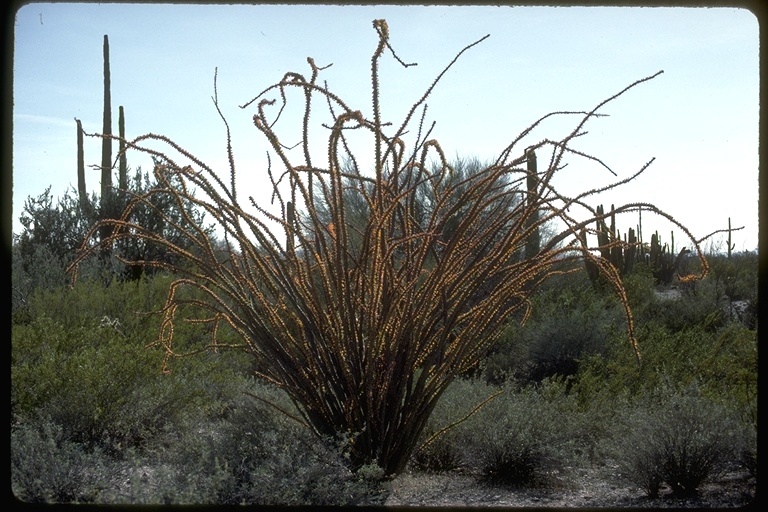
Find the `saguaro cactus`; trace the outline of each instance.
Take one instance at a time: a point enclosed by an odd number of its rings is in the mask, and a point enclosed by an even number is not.
[[[102,201],[104,201],[105,193],[111,188],[112,148],[110,136],[112,135],[111,100],[111,85],[108,36],[104,34],[103,53],[103,82],[104,86],[103,107],[103,119],[102,132],[105,136],[102,141],[101,178]]]
[[[527,164],[527,179],[528,205],[536,204],[538,200],[537,195],[537,190],[538,180],[536,155],[533,149],[526,150]],[[540,244],[539,228],[535,226],[526,241],[525,258],[529,259],[539,252]],[[529,216],[526,222],[526,230],[529,230],[538,220],[538,213],[536,212]]]
[[[125,150],[125,125],[124,110],[123,106],[119,106],[118,122],[119,138],[120,136],[119,147],[119,171],[118,186],[120,191],[124,191],[127,190],[127,156]]]
[[[727,251],[727,257],[730,259],[732,256],[732,252],[735,247],[735,246],[732,242],[732,233],[731,220],[729,216],[728,221],[728,228]]]
[[[104,88],[103,109],[102,140],[100,201],[98,215],[95,221],[114,218],[116,214],[116,198],[113,190],[112,175],[112,150],[111,83],[108,36],[104,34],[103,51],[103,80]],[[79,119],[75,119],[77,127],[77,173],[79,201],[84,212],[88,215],[93,215],[93,206],[88,198],[85,174],[83,131],[82,124]],[[120,140],[120,153],[118,185],[120,190],[126,190],[128,185],[127,180],[127,158],[125,152],[125,127],[124,108],[120,105],[118,124]],[[111,226],[105,225],[99,230],[100,237],[104,239],[110,236],[113,230]]]
[[[109,47],[108,36],[104,34],[103,51],[103,55],[104,95],[103,104],[102,147],[101,170],[101,200],[100,198],[101,209],[100,218],[113,218],[112,211],[114,202],[112,196],[112,142],[110,136],[112,135],[111,122],[111,85],[109,55]],[[112,234],[113,230],[112,226],[104,225],[100,230],[100,236],[102,240],[106,239]]]
[[[78,190],[79,199],[82,210],[84,211],[86,215],[91,215],[92,211],[91,203],[88,198],[85,177],[84,151],[84,147],[82,123],[79,119],[75,118],[77,129],[77,168]]]
[[[637,248],[640,244],[637,233],[633,228],[629,228],[622,241],[621,236],[616,226],[615,211],[615,206],[611,204],[610,219],[610,227],[605,223],[605,213],[603,205],[599,205],[596,210],[596,232],[600,249],[600,254],[603,259],[610,262],[618,271],[621,276],[631,273],[640,254]],[[594,283],[599,277],[598,269],[593,261],[585,260],[588,274]],[[582,230],[581,235],[582,244],[586,245],[586,230]]]
[[[651,238],[650,257],[650,261],[653,275],[656,280],[657,284],[671,284],[684,258],[688,253],[689,249],[683,248],[677,256],[674,255],[674,232],[671,232],[671,245],[669,249],[666,243],[662,245],[658,233],[653,234]]]

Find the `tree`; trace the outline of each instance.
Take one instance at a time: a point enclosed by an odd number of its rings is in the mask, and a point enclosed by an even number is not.
[[[371,61],[372,119],[353,109],[317,79],[321,68],[309,57],[310,79],[292,71],[243,106],[255,106],[254,125],[266,138],[283,171],[276,178],[270,161],[266,173],[273,186],[278,212],[237,196],[236,171],[228,125],[226,143],[230,158],[229,183],[225,183],[214,170],[166,137],[148,133],[133,140],[128,147],[162,157],[164,163],[155,167],[155,176],[177,202],[189,201],[213,218],[228,250],[228,261],[222,261],[209,235],[184,216],[183,240],[197,249],[194,253],[130,219],[131,210],[149,199],[149,194],[135,199],[119,219],[103,220],[115,230],[102,244],[135,237],[157,245],[189,265],[167,264],[182,276],[170,285],[162,328],[156,344],[165,348],[164,370],[173,357],[186,355],[175,351],[173,328],[180,305],[192,305],[208,311],[213,325],[228,324],[242,337],[242,347],[255,357],[260,377],[284,389],[297,405],[308,428],[320,436],[349,435],[351,466],[377,463],[392,477],[404,468],[433,409],[452,380],[476,364],[501,336],[501,329],[513,313],[530,308],[529,297],[540,283],[570,263],[573,270],[584,268],[584,257],[593,261],[613,286],[627,313],[628,338],[639,359],[631,315],[618,271],[578,237],[598,216],[584,198],[629,182],[644,170],[601,189],[593,189],[571,198],[561,195],[552,184],[566,157],[574,156],[603,165],[601,161],[569,147],[604,104],[657,75],[639,80],[589,111],[547,114],[525,130],[489,166],[456,181],[439,143],[422,132],[425,108],[418,123],[413,118],[444,74],[439,75],[398,126],[382,122],[378,66],[385,49],[407,67],[391,47],[386,20],[373,21],[379,40]],[[559,141],[545,140],[520,152],[516,144],[546,118],[553,115],[578,115],[573,132]],[[305,107],[298,161],[283,140],[280,116],[295,90]],[[312,98],[319,97],[328,107],[326,159],[313,158],[310,126]],[[356,131],[366,136],[365,155],[373,157],[373,173],[346,172],[343,160],[358,161],[347,134]],[[535,187],[528,187],[528,152],[552,149],[548,167],[537,172]],[[538,228],[556,219],[563,228],[535,250],[526,248]],[[676,220],[648,202],[618,206],[614,213],[655,212],[680,226]],[[267,114],[277,93],[283,102],[274,118]],[[193,351],[225,347],[215,338]],[[349,206],[349,189],[366,215]],[[170,147],[164,154],[146,144],[160,142]],[[404,137],[417,124],[413,144],[406,145]],[[430,198],[430,208],[420,208],[419,194]],[[86,243],[81,258],[96,250]],[[191,297],[184,293],[189,288],[202,293]],[[214,106],[219,109],[214,76]],[[304,216],[296,216],[297,207],[307,210]],[[467,45],[456,58],[480,42]]]
[[[89,232],[101,216],[101,202],[94,194],[90,198],[71,188],[55,203],[49,186],[40,196],[27,198],[20,220],[22,231],[13,237],[14,264],[19,272],[13,275],[20,277],[22,273],[28,276],[33,289],[38,284],[47,288],[66,284],[66,278],[42,281],[34,275],[43,267],[58,266],[62,269],[74,260]],[[125,190],[107,192],[113,197],[109,206],[119,212],[124,210],[133,198],[147,196],[146,200],[131,206],[129,218],[143,225],[157,235],[173,241],[180,247],[191,249],[181,237],[179,229],[187,220],[194,223],[214,236],[210,226],[206,227],[204,214],[196,210],[189,201],[178,203],[170,193],[139,168],[135,173]],[[144,273],[154,273],[161,262],[169,262],[172,256],[167,251],[140,238],[123,238],[115,242],[113,254],[117,261],[135,262],[122,268],[112,266],[114,262],[101,261],[110,279],[117,273],[117,277],[130,280],[138,279]],[[40,258],[50,261],[41,263]],[[186,210],[184,216],[179,210]]]

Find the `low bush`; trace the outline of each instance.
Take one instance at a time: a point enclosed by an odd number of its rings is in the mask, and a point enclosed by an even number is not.
[[[645,491],[649,497],[658,497],[662,484],[667,484],[674,496],[689,496],[696,495],[701,484],[736,466],[739,460],[739,448],[748,445],[748,430],[735,414],[723,405],[703,397],[693,388],[685,392],[668,392],[662,387],[655,393],[647,393],[640,399],[627,403],[615,424],[611,445],[616,462],[620,465],[624,477]]]
[[[635,309],[636,319],[639,325],[658,326],[662,327],[673,333],[681,331],[693,326],[698,326],[710,332],[714,332],[725,325],[727,321],[727,315],[720,300],[715,295],[711,287],[711,283],[704,282],[696,284],[695,290],[690,288],[680,290],[680,298],[668,299],[656,299],[644,309]]]
[[[682,386],[697,383],[703,394],[711,398],[737,407],[747,415],[756,417],[757,397],[757,332],[734,321],[714,331],[702,325],[693,325],[678,331],[673,331],[659,324],[644,324],[637,328],[643,363],[638,365],[633,353],[625,346],[616,345],[608,357],[595,356],[582,360],[579,373],[574,380],[574,389],[585,404],[605,393],[614,396],[635,396],[664,385],[665,378]]]
[[[484,362],[483,375],[489,383],[500,384],[510,376],[522,384],[538,383],[553,376],[567,377],[578,373],[580,359],[595,355],[605,356],[613,343],[625,343],[626,331],[626,318],[617,299],[608,292],[595,290],[585,275],[561,276],[533,298],[533,313],[524,325],[510,324],[502,340]]]
[[[38,421],[37,418],[48,418],[63,429],[65,437],[90,447],[98,445],[114,455],[129,447],[159,440],[164,432],[178,428],[190,414],[199,415],[212,414],[221,408],[222,401],[235,393],[238,374],[221,355],[177,365],[171,375],[160,373],[161,353],[144,348],[144,339],[128,338],[113,325],[98,324],[94,318],[90,326],[66,329],[59,323],[47,317],[39,317],[28,325],[15,327],[12,332],[11,395],[11,415],[23,422]]]
[[[104,476],[107,459],[99,449],[88,451],[82,445],[67,438],[64,429],[49,419],[41,419],[39,423],[16,425],[11,432],[11,487],[13,494],[18,500],[29,503],[88,503],[94,500],[100,488],[105,485]]]
[[[228,504],[281,505],[337,505],[382,504],[387,494],[382,471],[374,466],[365,466],[354,473],[349,470],[345,456],[348,446],[342,438],[321,441],[297,421],[249,396],[241,394],[228,401],[225,414],[218,418],[203,418],[180,425],[173,433],[172,442],[151,444],[140,450],[128,448],[117,457],[109,455],[97,446],[90,448],[67,437],[66,430],[49,420],[17,425],[12,435],[12,490],[18,499],[25,502],[154,505],[224,505]],[[292,415],[296,413],[284,395],[263,385],[251,382],[246,388]]]
[[[464,455],[464,440],[466,436],[465,427],[463,423],[475,408],[494,393],[494,389],[478,379],[461,378],[456,380],[449,386],[430,417],[420,440],[419,448],[412,457],[411,464],[417,469],[435,472],[440,472],[458,469],[465,464]],[[475,414],[483,414],[481,409]]]
[[[297,421],[247,395],[242,395],[230,403],[226,417],[206,423],[181,435],[171,450],[159,450],[147,456],[145,463],[155,470],[145,479],[138,478],[119,493],[102,494],[100,499],[111,503],[251,505],[289,506],[306,505],[349,505],[381,502],[381,471],[365,466],[353,474],[348,468],[344,456],[344,443],[339,440],[321,441]],[[249,387],[261,397],[293,414],[292,405],[278,392],[259,384],[253,384]]]
[[[508,385],[502,394],[463,424],[463,436],[464,456],[467,463],[473,465],[480,471],[483,480],[489,483],[520,487],[545,486],[550,484],[549,474],[551,470],[567,465],[584,453],[589,437],[589,427],[574,398],[565,392],[565,383],[561,380],[547,380],[537,386],[530,386],[518,391]]]

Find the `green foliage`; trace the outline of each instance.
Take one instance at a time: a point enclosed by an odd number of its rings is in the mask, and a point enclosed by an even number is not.
[[[711,275],[710,280],[714,295],[724,307],[728,316],[739,320],[751,329],[757,329],[758,317],[758,254],[751,252],[734,253],[729,257],[718,255],[710,256]],[[746,305],[743,309],[736,308],[734,303],[741,301]]]
[[[586,402],[606,392],[611,396],[633,395],[662,385],[662,375],[681,385],[697,381],[702,392],[713,398],[740,407],[745,417],[756,416],[757,360],[757,331],[748,325],[735,319],[728,319],[718,284],[721,264],[729,262],[725,257],[715,256],[710,258],[712,274],[701,281],[691,284],[680,284],[671,298],[658,295],[649,279],[649,274],[639,265],[634,273],[625,279],[626,288],[635,319],[643,357],[642,365],[638,366],[630,352],[619,345],[614,345],[606,357],[595,356],[583,359],[574,387]],[[750,265],[742,264],[740,274],[756,276],[757,265],[754,258]],[[756,278],[744,280],[756,291]]]
[[[93,195],[84,207],[73,188],[68,190],[55,202],[49,186],[39,197],[27,197],[20,219],[22,231],[14,236],[12,247],[12,266],[13,312],[22,311],[30,293],[38,289],[52,289],[69,284],[71,278],[64,270],[73,260],[95,222],[102,214]],[[154,178],[138,169],[131,179],[126,190],[111,190],[108,204],[113,216],[123,211],[131,199],[139,195],[149,193],[148,200],[135,206],[127,220],[143,225],[157,235],[173,241],[186,250],[191,247],[182,230],[194,225],[210,233],[212,228],[204,226],[205,216],[187,201],[181,208]],[[137,239],[125,239],[116,243],[110,257],[91,258],[79,268],[79,275],[86,279],[96,278],[108,283],[113,277],[136,281],[144,274],[153,275],[159,271],[153,264],[167,264],[178,258],[162,246]],[[125,265],[120,259],[148,261],[148,266]]]
[[[214,412],[223,398],[233,394],[237,376],[244,374],[248,359],[238,353],[210,354],[203,358],[186,360],[170,376],[160,373],[161,352],[144,348],[155,339],[159,318],[140,313],[157,307],[158,291],[167,286],[163,278],[135,283],[114,283],[109,287],[81,280],[73,289],[61,289],[34,294],[29,306],[33,319],[27,323],[12,325],[11,398],[12,416],[29,422],[42,415],[61,426],[69,438],[90,445],[98,444],[109,450],[121,451],[127,447],[141,444],[178,424],[191,410]],[[189,323],[179,330],[189,337],[205,337],[204,326]]]
[[[576,374],[581,360],[591,356],[606,356],[613,345],[621,344],[621,338],[626,336],[626,319],[615,297],[594,289],[584,273],[553,278],[532,300],[532,314],[524,325],[513,323],[508,327],[503,338],[487,357],[483,365],[483,375],[488,382],[499,384],[510,376],[522,384],[536,383],[553,376],[567,377]]]
[[[108,450],[118,452],[128,446],[138,445],[156,436],[179,420],[195,401],[202,405],[206,396],[198,380],[200,376],[181,371],[172,376],[164,376],[159,372],[158,353],[145,350],[141,344],[128,341],[113,327],[95,325],[68,330],[48,318],[40,317],[27,326],[16,327],[12,334],[12,362],[11,395],[12,415],[23,421],[36,421],[38,417],[46,417],[63,428],[67,438],[90,446],[99,445]]]
[[[14,268],[23,275],[37,280],[33,282],[33,286],[57,286],[63,284],[63,277],[55,279],[40,279],[36,272],[49,260],[48,265],[57,265],[72,260],[88,229],[94,220],[80,206],[78,199],[72,196],[72,191],[68,191],[55,203],[49,186],[39,197],[27,197],[19,220],[22,226],[22,232],[14,236],[13,250]]]
[[[18,426],[11,429],[11,490],[18,500],[29,503],[86,503],[94,501],[99,489],[104,483],[105,463],[106,459],[98,448],[87,453],[82,445],[68,439],[62,427],[47,419],[42,418],[39,423]]]
[[[228,402],[226,415],[219,419],[197,422],[195,427],[180,432],[178,440],[168,448],[158,448],[135,462],[133,466],[154,468],[148,477],[134,479],[127,488],[102,492],[98,500],[103,503],[224,505],[336,505],[371,504],[380,500],[382,472],[366,466],[354,474],[347,468],[344,458],[344,442],[318,439],[302,425],[261,401],[242,394]],[[284,393],[252,380],[245,386],[251,393],[286,411],[297,412]]]
[[[13,243],[12,250],[12,301],[11,306],[12,324],[29,322],[33,314],[29,311],[29,301],[35,290],[56,288],[64,285],[68,281],[64,270],[65,262],[54,255],[46,245],[39,245],[34,247],[26,259],[22,258],[20,246]]]
[[[502,395],[486,405],[482,410],[462,424],[465,460],[479,469],[484,480],[491,483],[515,486],[527,486],[548,485],[548,472],[552,469],[566,465],[584,453],[589,439],[589,426],[574,397],[565,392],[565,382],[549,380],[538,386],[528,387],[516,392],[509,386]]]
[[[639,324],[651,328],[661,328],[673,333],[684,331],[691,326],[699,326],[703,331],[714,332],[725,325],[727,318],[725,310],[706,289],[710,285],[708,281],[696,286],[699,292],[695,294],[686,289],[680,290],[680,296],[673,298],[660,298],[652,302],[643,311],[639,311],[636,315]]]
[[[758,269],[758,257],[757,253],[744,251],[732,254],[730,258],[719,255],[709,257],[712,278],[715,283],[716,289],[731,300],[742,300],[757,301]]]
[[[756,416],[757,398],[757,336],[755,331],[751,331],[737,324],[732,324],[714,333],[702,326],[694,326],[678,332],[672,332],[660,326],[642,328],[643,363],[638,367],[628,351],[615,350],[608,358],[592,357],[584,360],[575,381],[574,388],[586,403],[605,393],[611,396],[633,396],[662,385],[665,378],[682,385],[687,385],[697,381],[702,391],[711,397],[741,408],[745,417]]]
[[[701,396],[692,388],[686,392],[676,391],[662,387],[654,393],[644,394],[635,401],[627,404],[616,422],[612,444],[615,459],[622,468],[622,474],[652,497],[658,497],[662,483],[666,484],[676,496],[695,496],[702,483],[717,476],[738,463],[741,448],[749,444],[748,430],[733,412],[722,405]]]
[[[494,392],[492,388],[477,380],[462,378],[452,382],[435,408],[420,439],[420,447],[413,455],[411,463],[415,468],[436,472],[440,472],[454,470],[465,465],[464,441],[465,435],[462,421],[480,404]],[[477,414],[483,414],[481,409]],[[445,429],[455,424],[452,428]]]

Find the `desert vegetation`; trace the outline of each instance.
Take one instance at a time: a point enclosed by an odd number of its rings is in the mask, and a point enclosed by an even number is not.
[[[80,171],[77,198],[70,191],[55,207],[49,191],[28,201],[13,251],[11,442],[12,489],[22,501],[106,503],[339,504],[384,503],[389,483],[405,471],[471,471],[483,485],[553,486],[555,469],[617,461],[625,478],[653,498],[667,488],[673,495],[695,495],[702,482],[737,469],[756,477],[756,256],[708,253],[681,222],[650,203],[640,201],[605,209],[589,202],[606,190],[629,185],[649,164],[610,184],[565,197],[555,187],[567,159],[579,159],[613,172],[607,164],[574,146],[606,104],[659,75],[640,79],[588,111],[549,113],[521,132],[493,160],[449,160],[426,124],[426,101],[445,71],[419,97],[399,125],[382,121],[379,61],[389,55],[407,68],[390,42],[387,22],[375,19],[376,46],[371,57],[371,115],[349,105],[318,78],[323,69],[309,57],[309,77],[292,71],[243,105],[272,149],[263,174],[274,190],[272,206],[238,194],[236,161],[225,116],[228,180],[167,137],[151,134],[129,139],[106,128],[96,137],[120,143],[118,187],[103,187],[100,199],[87,196]],[[660,216],[688,236],[689,249],[676,253],[655,234],[645,245],[640,225],[619,237],[616,221],[640,214]],[[575,128],[564,138],[519,147],[528,134],[552,116],[572,116]],[[297,103],[301,117],[301,144],[289,150],[282,115]],[[127,179],[126,155],[138,151],[153,156],[153,172]],[[655,288],[675,286],[682,296],[672,301],[654,295]],[[108,94],[108,42],[105,36],[105,113]],[[481,39],[460,50],[447,69]],[[319,155],[313,138],[325,134]],[[101,167],[113,167],[105,148]],[[735,300],[748,305],[732,314]]]

